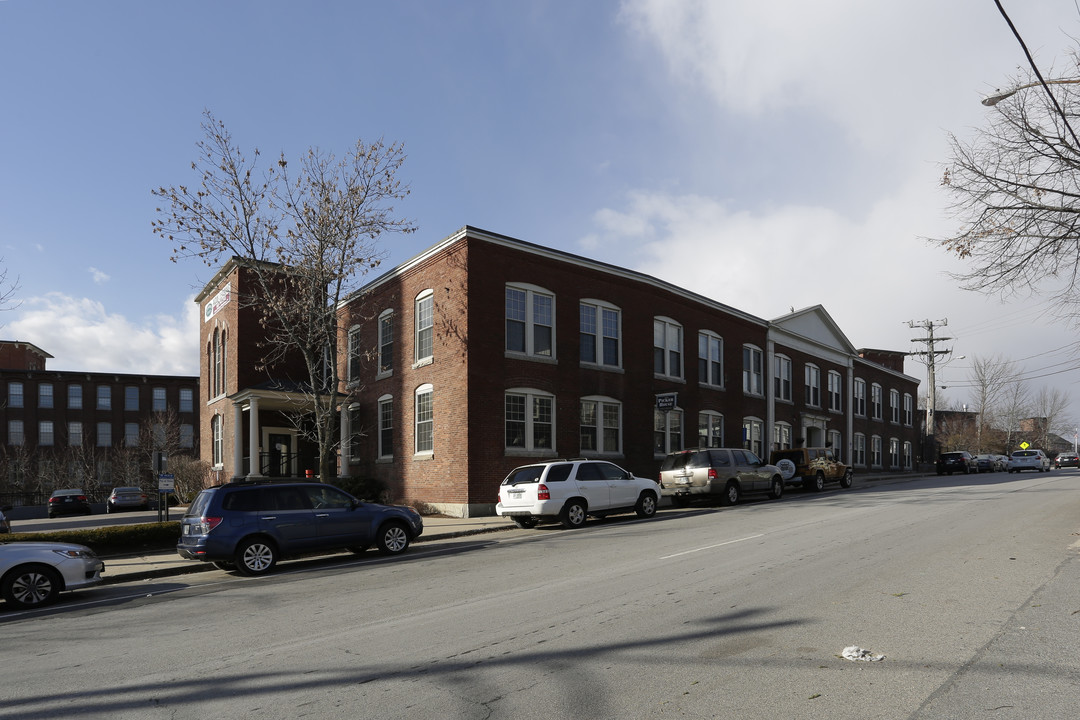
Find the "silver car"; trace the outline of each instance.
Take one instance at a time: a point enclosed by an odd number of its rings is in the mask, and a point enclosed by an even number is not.
[[[39,607],[55,601],[62,591],[87,587],[101,582],[101,574],[105,565],[91,549],[77,544],[45,542],[9,542],[0,544],[0,593],[9,607],[22,609]]]
[[[1041,449],[1026,449],[1014,451],[1010,456],[1007,465],[1008,473],[1019,472],[1026,470],[1034,470],[1040,472],[1050,471],[1051,464],[1049,459]]]
[[[784,481],[780,469],[775,465],[766,463],[749,450],[737,448],[692,448],[669,454],[662,463],[659,478],[662,494],[671,498],[673,504],[680,506],[687,504],[693,497],[716,496],[726,505],[735,505],[745,494],[766,493],[772,499],[781,499],[784,489]]]
[[[135,510],[149,510],[149,498],[148,494],[138,487],[117,487],[112,489],[106,503],[106,512],[110,513],[128,509]]]

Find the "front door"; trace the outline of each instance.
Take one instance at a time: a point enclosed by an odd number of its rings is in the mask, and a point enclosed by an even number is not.
[[[292,463],[293,453],[292,449],[293,437],[287,434],[270,433],[268,437],[269,450],[268,465],[266,474],[271,477],[292,477]]]

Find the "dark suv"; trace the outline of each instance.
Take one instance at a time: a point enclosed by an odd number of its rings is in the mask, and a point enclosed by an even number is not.
[[[954,472],[965,473],[978,473],[979,469],[977,459],[966,451],[954,451],[950,452],[941,453],[936,463],[936,471],[937,475],[945,474],[950,475]]]
[[[205,489],[198,494],[181,520],[181,536],[177,545],[177,552],[185,558],[212,562],[221,569],[236,570],[245,575],[265,574],[283,557],[329,550],[346,549],[359,554],[375,543],[383,554],[400,554],[423,530],[422,518],[413,508],[362,502],[339,488],[318,482],[270,483],[241,481]]]

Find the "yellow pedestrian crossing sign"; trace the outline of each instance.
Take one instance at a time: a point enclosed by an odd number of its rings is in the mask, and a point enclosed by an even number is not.
[[[1030,446],[1028,442],[1025,441],[1020,444],[1021,449],[1028,449]]]

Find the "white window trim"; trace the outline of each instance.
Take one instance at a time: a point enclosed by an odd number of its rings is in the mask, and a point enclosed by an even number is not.
[[[506,347],[505,328],[504,324],[504,350],[507,357],[521,358],[546,362],[557,362],[557,335],[556,320],[557,316],[556,297],[555,293],[545,288],[531,284],[512,282],[507,282],[505,288],[525,292],[525,352],[511,350]],[[550,355],[536,353],[535,338],[534,299],[537,295],[548,297],[551,302],[551,351]],[[504,323],[506,320],[504,307]]]
[[[901,420],[900,392],[895,389],[890,389],[889,397],[890,399],[890,421],[895,424],[900,424]]]
[[[433,384],[425,384],[420,386],[414,391],[413,402],[413,423],[414,457],[431,457],[434,453],[435,442],[434,421],[435,416],[433,398]],[[418,446],[420,434],[420,421],[418,409],[419,398],[426,394],[432,394],[431,421],[431,449],[420,450]]]
[[[832,412],[843,413],[843,379],[841,374],[833,369],[828,372],[828,409]]]
[[[774,423],[773,434],[773,449],[791,449],[793,441],[793,429],[790,423],[783,421],[778,421]],[[784,431],[786,431],[786,438],[783,437],[785,435]],[[786,439],[786,445],[784,441]]]
[[[556,405],[555,396],[551,393],[533,388],[523,387],[505,389],[503,418],[504,426],[504,451],[507,456],[549,457],[556,457]],[[511,395],[525,397],[525,447],[510,446],[506,444],[506,429],[505,397]],[[534,426],[532,410],[534,400],[538,398],[545,398],[551,400],[551,448],[536,448],[533,443],[534,437]]]
[[[653,433],[657,431],[655,425],[656,419],[662,415],[664,422],[663,434],[664,440],[664,448],[659,450],[654,446],[654,458],[663,458],[668,454],[685,448],[685,413],[681,407],[677,406],[666,412],[654,408],[654,426]],[[679,418],[679,431],[675,444],[680,447],[671,447],[672,441],[672,432],[671,421],[673,415]]]
[[[697,333],[699,338],[698,357],[699,362],[701,358],[700,340],[703,336],[706,340],[706,348],[708,349],[710,345],[710,341],[716,341],[718,344],[719,357],[717,361],[719,368],[719,381],[716,383],[711,382],[710,379],[703,379],[699,376],[699,385],[711,388],[724,389],[725,372],[724,365],[724,341],[722,336],[715,332],[710,330],[701,330]],[[713,361],[711,357],[706,357],[707,378],[712,374],[707,371],[711,368]]]
[[[619,458],[623,456],[624,431],[623,402],[611,397],[594,395],[581,397],[578,404],[579,420],[579,439],[580,437],[580,405],[585,402],[594,402],[598,404],[597,413],[597,450],[587,450],[581,449],[582,456],[592,458]],[[603,405],[611,405],[616,407],[618,411],[618,449],[612,450],[606,449],[604,445],[604,432],[606,428],[603,423]]]
[[[879,383],[873,383],[870,388],[870,399],[869,397],[871,419],[879,421],[883,421],[883,403],[884,405],[883,388]]]
[[[748,425],[750,431],[742,440],[741,447],[755,453],[760,459],[763,455],[767,439],[765,436],[765,424],[763,420],[755,416],[745,416],[742,422],[742,428],[745,434]],[[759,431],[759,448],[755,449],[754,446],[753,429],[756,427]]]
[[[764,369],[765,355],[762,349],[755,345],[747,343],[742,346],[743,366],[742,370],[743,378],[743,391],[745,395],[749,395],[755,397],[763,397],[765,393],[764,378],[765,367]],[[754,378],[755,374],[751,372],[751,368],[747,366],[746,359],[746,352],[748,349],[751,353],[751,357],[757,356],[760,359],[758,372],[756,373],[757,383],[760,389],[754,390],[752,382],[748,382],[748,380]]]
[[[774,357],[773,377],[776,400],[782,402],[793,403],[793,365],[790,357],[783,354],[776,354]],[[786,390],[786,394],[783,392],[785,380],[787,385]],[[786,376],[782,373],[786,369]]]
[[[719,433],[720,443],[717,447],[724,447],[725,428],[724,421],[724,415],[718,411],[710,410],[703,410],[699,412],[697,435],[699,446],[701,441],[700,427],[701,425],[701,416],[707,416],[710,420],[710,426],[719,425]],[[714,419],[716,422],[712,422]]]
[[[414,361],[413,368],[416,368],[433,363],[434,347],[434,292],[431,288],[418,293],[413,302],[414,314],[413,338],[414,352]],[[421,331],[428,328],[421,328],[420,324],[420,306],[422,302],[429,299],[431,300],[432,310],[432,324],[430,328],[432,335],[431,350],[431,354],[423,356],[419,355],[421,344],[419,341]]]
[[[391,439],[389,453],[383,446],[382,435],[385,428],[382,423],[383,417],[382,411],[384,405],[389,404],[391,408],[391,423],[389,428],[392,434],[394,429],[393,404],[393,394],[384,394],[377,399],[376,404],[376,431],[377,435],[376,440],[376,452],[377,460],[385,461],[393,458],[393,439]]]
[[[663,371],[658,373],[653,362],[654,377],[685,382],[685,332],[682,324],[669,317],[656,315],[653,319],[654,335],[653,345],[654,353],[657,348],[655,335],[657,323],[662,323],[664,328]],[[669,331],[676,327],[678,331],[678,348],[671,348],[670,343]],[[670,354],[672,350],[677,350],[679,358],[679,365],[677,369],[672,367]]]
[[[806,395],[804,399],[807,406],[817,408],[822,408],[821,399],[822,392],[821,381],[821,370],[819,366],[813,363],[806,363],[804,372]]]
[[[623,336],[622,319],[622,312],[621,308],[613,304],[598,299],[587,298],[579,300],[579,338],[581,337],[580,324],[580,306],[586,305],[592,307],[596,310],[597,328],[594,337],[596,362],[581,361],[579,351],[579,363],[584,366],[604,370],[621,370],[623,366],[623,349],[622,340]],[[617,320],[617,334],[616,338],[617,350],[617,361],[615,365],[603,363],[604,336],[603,331],[603,314],[605,310],[615,313]]]
[[[394,372],[394,357],[389,358],[389,369],[383,369],[384,362],[383,351],[382,330],[384,321],[389,318],[391,329],[390,353],[392,357],[394,353],[395,314],[393,309],[386,309],[379,314],[375,327],[376,329],[376,379],[382,379],[392,376]]]

